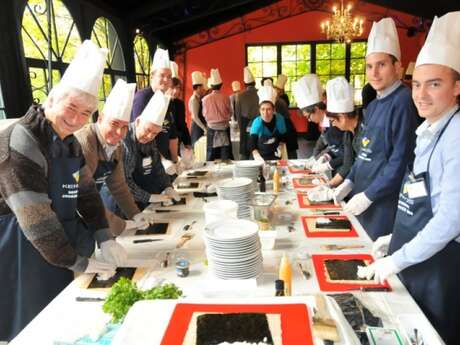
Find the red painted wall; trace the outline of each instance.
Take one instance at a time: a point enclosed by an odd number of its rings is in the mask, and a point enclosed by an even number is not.
[[[236,80],[243,82],[243,69],[245,65],[245,44],[313,41],[326,40],[325,36],[320,31],[320,23],[330,17],[330,13],[319,11],[311,11],[287,18],[222,39],[186,50],[180,62],[184,77],[185,87],[184,99],[187,103],[192,91],[190,74],[196,70],[204,72],[208,75],[211,68],[218,68],[224,83],[222,91],[227,94],[231,95],[231,81]],[[407,25],[414,25],[415,18],[406,14],[363,2],[359,3],[352,13],[366,17],[363,38],[366,38],[372,25],[372,20],[378,20],[383,17],[390,16],[394,18],[397,23],[401,22]],[[415,61],[418,52],[423,42],[423,33],[409,39],[406,34],[406,30],[398,28],[402,55],[402,63],[405,68],[410,61]],[[304,118],[297,116],[297,110],[293,110],[293,117],[298,132],[305,132],[308,124]],[[236,19],[212,29],[216,32],[227,32],[237,25],[240,19]],[[244,17],[245,21],[262,17],[267,18],[267,8],[251,13]],[[198,34],[187,38],[184,42],[192,44],[203,37]],[[290,0],[284,0],[285,4]]]

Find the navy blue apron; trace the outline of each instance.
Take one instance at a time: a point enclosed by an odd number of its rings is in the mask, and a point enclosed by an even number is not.
[[[269,129],[262,124],[262,128],[263,132],[258,138],[257,144],[257,148],[261,156],[266,160],[278,160],[281,158],[275,155],[279,144],[280,143],[279,139],[277,135],[277,128],[274,129],[270,136],[265,134]]]
[[[99,160],[98,163],[95,173],[93,175],[94,180],[98,191],[100,191],[106,180],[112,173],[116,166],[118,162],[116,161],[111,161]]]
[[[460,264],[460,243],[451,240],[446,247],[427,260],[404,269],[399,275],[402,282],[441,336],[447,345],[459,343],[460,335],[460,295],[458,291],[460,284],[460,275],[458,271]],[[440,133],[431,152],[427,165],[427,170],[415,176],[410,172],[406,173],[399,196],[398,206],[393,233],[388,254],[392,254],[414,238],[425,226],[433,216],[431,203],[429,170],[431,157],[440,139],[451,120],[452,116]],[[424,181],[427,195],[422,197],[414,198],[408,198],[405,185],[414,181]],[[451,205],[457,208],[458,205]]]
[[[384,117],[379,117],[372,127],[368,125],[370,121],[362,124],[363,132],[361,143],[361,147],[355,161],[356,167],[356,171],[354,179],[354,185],[351,196],[353,196],[366,190],[368,187],[379,174],[387,163],[388,159],[385,153],[384,140]],[[372,240],[375,241],[378,237],[386,235],[390,233],[393,227],[398,197],[397,195],[390,195],[373,202],[362,214],[357,216],[358,220]]]
[[[163,123],[161,132],[155,137],[155,143],[157,148],[163,157],[171,161],[171,154],[169,144],[171,135],[172,127],[175,126],[173,117],[171,113],[171,105],[169,105],[165,118]]]
[[[11,340],[73,280],[73,272],[67,269],[51,265],[47,262],[26,238],[16,219],[15,215],[11,213],[0,217],[0,276],[2,280],[3,287],[0,292],[1,313],[9,316],[6,324],[0,324],[0,340]],[[57,137],[51,145],[51,155],[48,178],[48,192],[52,208],[63,225],[67,236],[70,242],[80,255],[88,257],[94,250],[94,240],[92,236],[77,216],[76,212],[78,192],[78,175],[82,162],[81,153],[76,155],[72,153],[72,141],[76,139],[72,135],[63,142]]]
[[[166,174],[162,165],[159,153],[153,146],[153,143],[149,144],[144,144],[141,149],[138,150],[138,157],[134,171],[132,176],[135,183],[145,191],[152,194],[161,194],[171,183],[170,177]],[[138,206],[142,210],[149,205],[148,204],[137,202]]]
[[[252,122],[249,118],[241,116],[239,120],[240,136],[240,144],[239,148],[240,158],[241,160],[245,160],[249,159],[250,152],[249,147],[250,127]]]
[[[197,125],[194,121],[192,121],[191,130],[191,139],[192,147],[204,134],[204,132],[202,128]],[[200,99],[199,102],[199,106],[198,117],[203,124],[206,125],[206,121],[202,113],[202,103]]]

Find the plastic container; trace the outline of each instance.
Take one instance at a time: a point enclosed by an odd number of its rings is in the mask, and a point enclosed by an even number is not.
[[[216,200],[204,204],[203,208],[205,216],[205,221],[206,225],[214,222],[219,221],[226,219],[237,219],[238,204],[236,202],[229,200]]]
[[[284,281],[285,291],[285,295],[287,296],[291,296],[292,294],[292,269],[291,264],[287,255],[285,254],[284,254],[281,260],[279,271],[279,279]]]

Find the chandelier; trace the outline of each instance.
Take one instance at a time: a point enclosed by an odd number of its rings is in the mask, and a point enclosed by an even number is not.
[[[363,31],[363,20],[356,17],[352,19],[351,10],[352,7],[349,3],[345,9],[343,4],[343,0],[341,1],[340,9],[337,9],[337,5],[333,7],[333,14],[331,20],[328,20],[321,23],[321,32],[326,34],[328,39],[333,39],[338,42],[343,43],[350,43],[352,39],[361,35]]]

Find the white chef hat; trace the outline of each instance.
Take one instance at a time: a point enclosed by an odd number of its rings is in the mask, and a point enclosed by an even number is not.
[[[239,81],[233,81],[231,85],[233,93],[234,92],[236,92],[241,90],[241,85]]]
[[[192,81],[192,85],[196,85],[205,84],[205,83],[203,75],[200,71],[193,71],[191,75]]]
[[[247,84],[253,83],[255,80],[251,71],[247,65],[245,68],[244,66],[244,83]]]
[[[106,57],[108,53],[107,49],[98,47],[91,40],[85,40],[79,48],[74,58],[67,68],[59,84],[67,86],[81,90],[98,98],[98,93],[102,78],[106,62]]]
[[[316,74],[308,74],[303,77],[297,81],[293,83],[292,92],[297,104],[298,108],[302,109],[309,106],[316,104],[322,101],[322,97],[323,91],[319,78]]]
[[[172,78],[177,78],[179,77],[178,68],[178,64],[174,61],[170,61],[170,66],[172,74]]]
[[[129,122],[130,120],[131,113],[133,102],[136,85],[135,83],[127,83],[122,79],[118,79],[115,85],[108,96],[104,105],[103,111],[104,117],[106,117],[123,121]]]
[[[399,62],[401,59],[401,53],[397,29],[394,20],[391,18],[383,18],[378,22],[374,22],[369,35],[367,45],[367,50],[366,57],[373,53],[386,53],[395,56]]]
[[[334,78],[328,81],[326,85],[327,101],[327,111],[333,113],[348,113],[354,111],[354,92],[353,88],[343,76]]]
[[[259,99],[259,104],[266,101],[271,102],[275,106],[277,94],[275,89],[271,86],[262,86],[257,92]]]
[[[152,97],[142,112],[140,117],[158,126],[162,126],[164,121],[165,116],[169,105],[170,97],[164,94],[161,90],[157,90]]]
[[[214,85],[218,85],[222,84],[222,80],[218,69],[217,68],[215,69],[211,69],[210,74],[209,82],[211,86]]]
[[[435,16],[426,40],[418,55],[416,62],[415,67],[425,64],[437,64],[447,66],[460,73],[460,59],[459,55],[460,49],[460,11],[450,12],[439,18]]]
[[[282,74],[280,74],[277,78],[277,80],[275,84],[275,88],[276,87],[280,89],[284,89],[287,81],[287,76]]]
[[[171,67],[168,50],[160,49],[162,48],[157,48],[154,54],[152,65],[152,71],[163,68],[171,69]]]
[[[273,81],[274,80],[270,79],[270,77],[264,77],[263,79],[262,86],[273,86]]]

